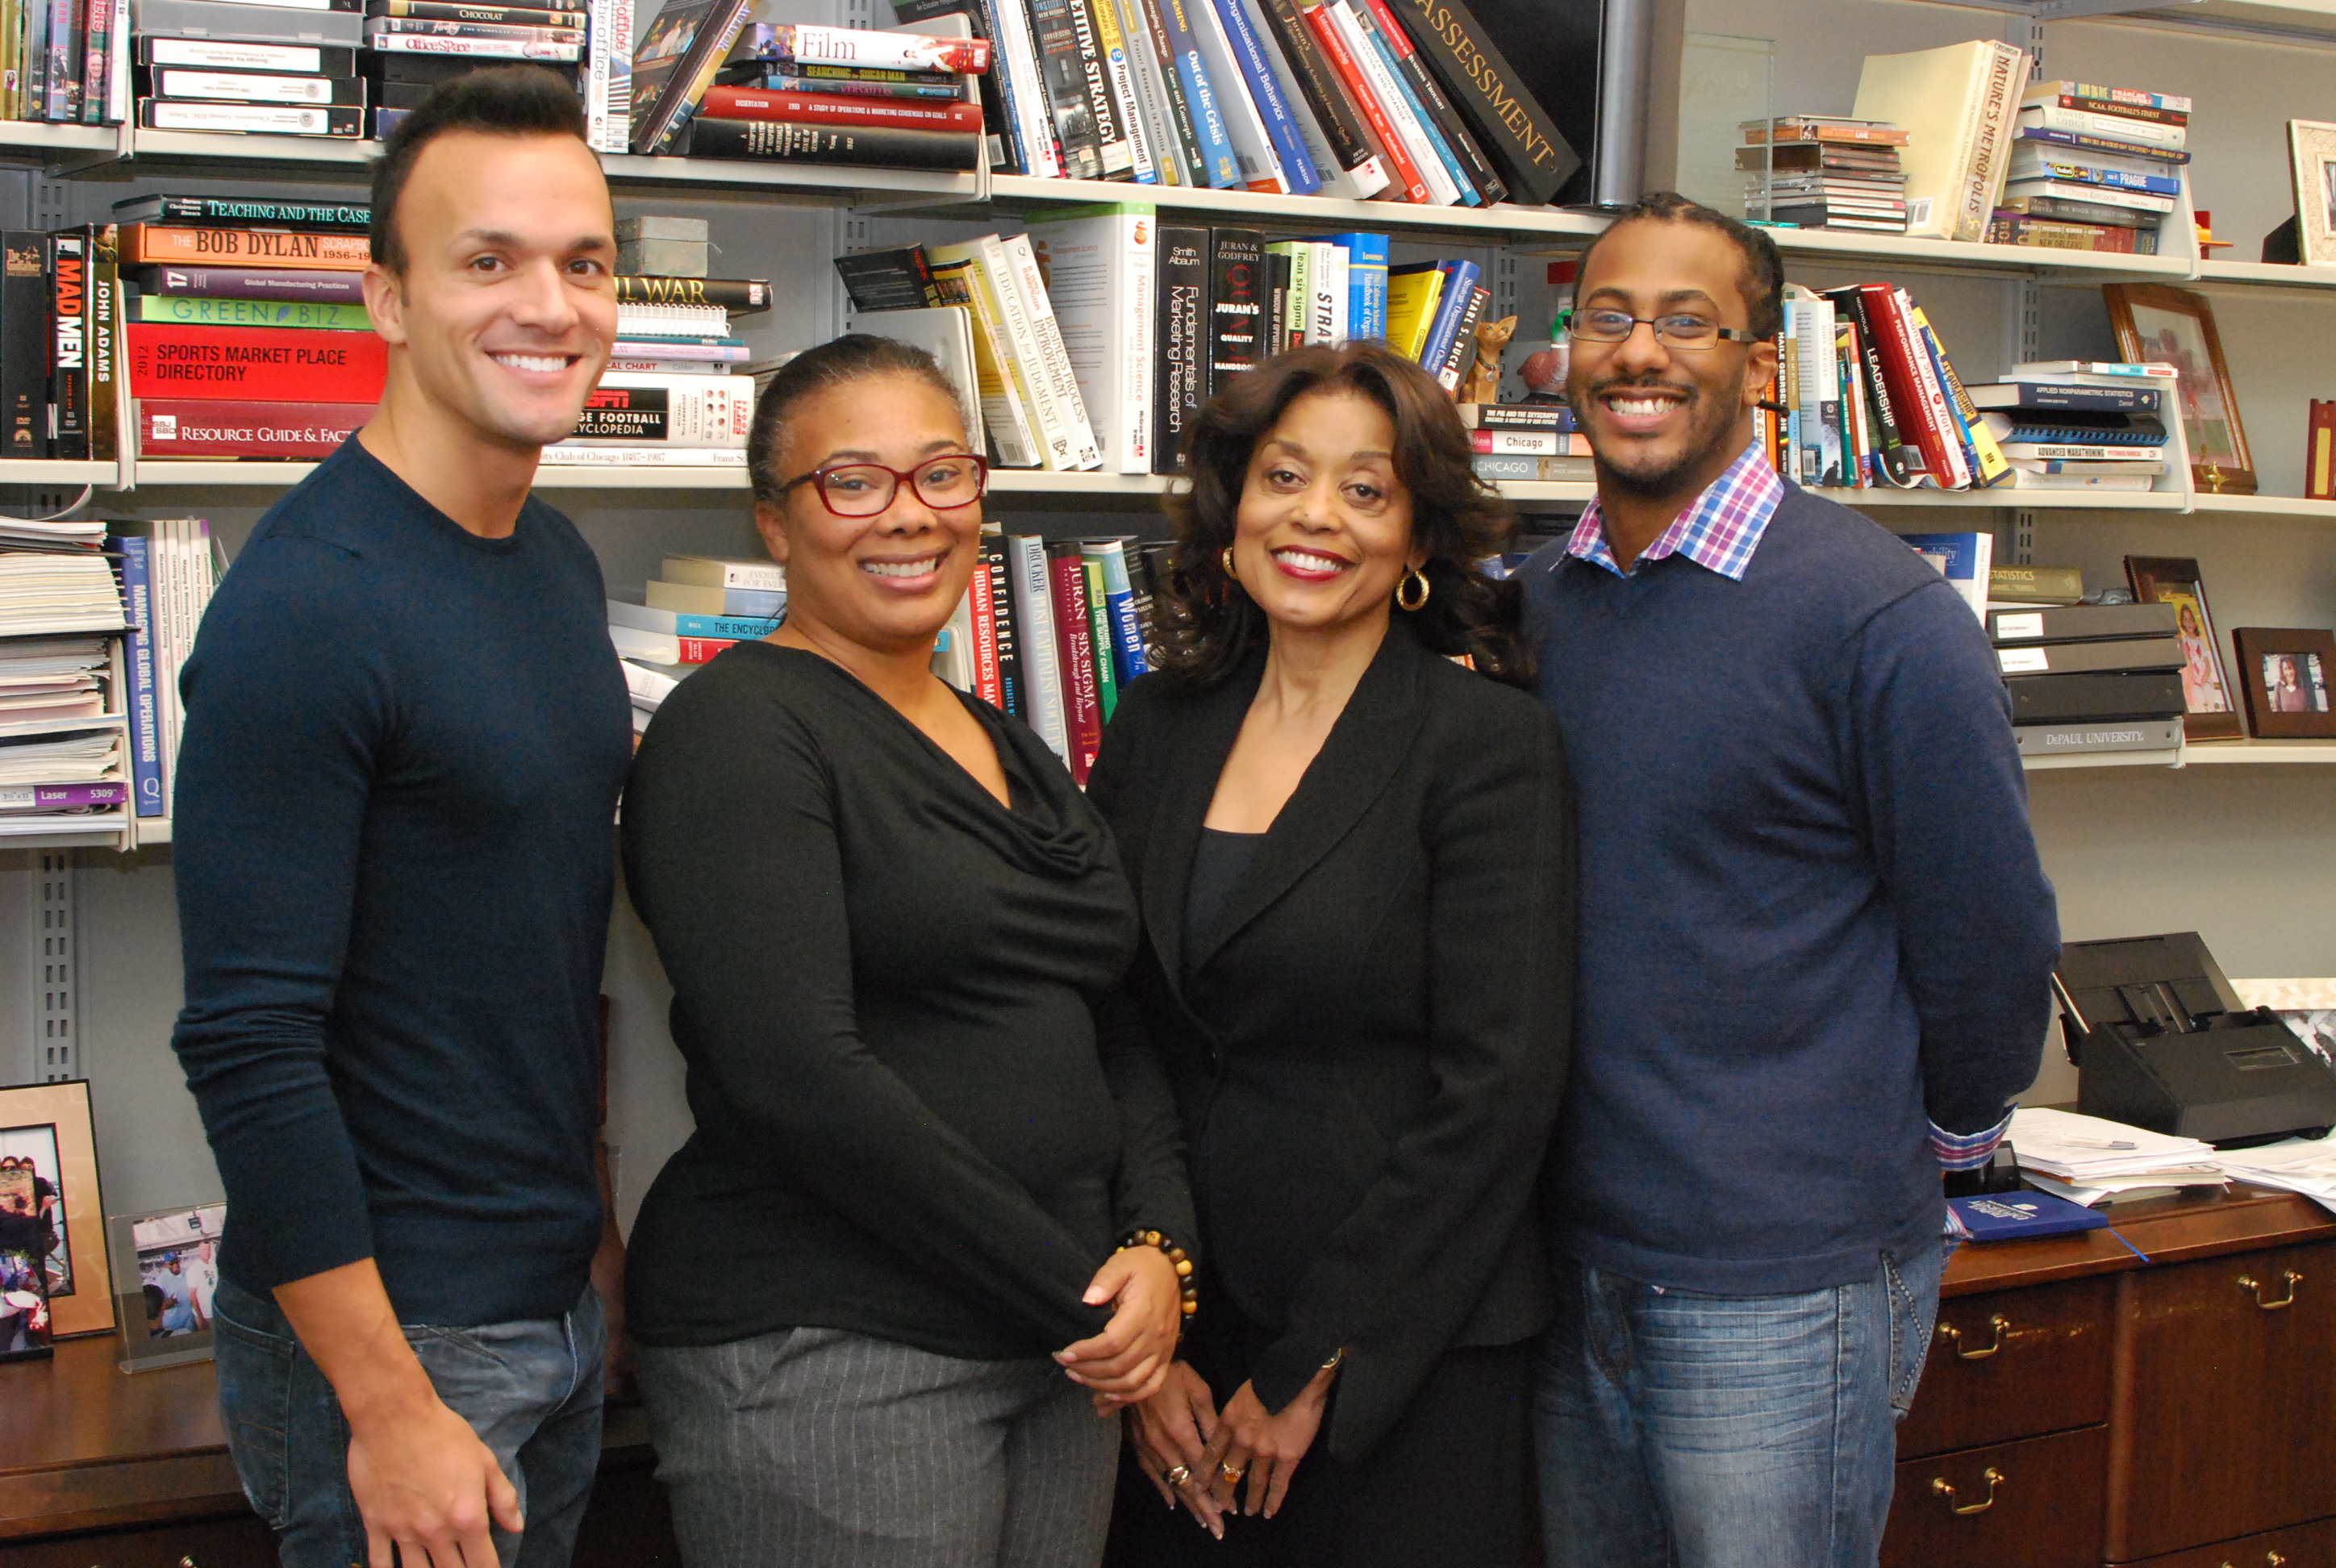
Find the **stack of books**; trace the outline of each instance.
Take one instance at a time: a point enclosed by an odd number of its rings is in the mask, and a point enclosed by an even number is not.
[[[129,411],[122,393],[123,323],[117,231],[111,226],[85,226],[50,233],[14,229],[0,235],[5,267],[0,268],[0,454],[13,460],[114,462],[120,454]]]
[[[0,119],[71,124],[119,124],[128,117],[131,102],[131,22],[128,0],[81,0],[78,4],[60,5],[35,0],[13,0],[0,10]]]
[[[129,737],[136,815],[141,819],[170,816],[182,718],[179,692],[180,678],[208,603],[227,565],[207,520],[188,518],[111,523],[111,547],[120,554],[122,589],[131,628],[124,646],[130,718]]]
[[[643,730],[666,696],[683,679],[741,640],[759,640],[776,629],[784,614],[785,589],[784,568],[768,560],[683,555],[665,557],[660,578],[648,582],[641,600],[614,598],[607,600],[608,633],[623,664],[633,705],[636,731]]]
[[[386,349],[371,326],[358,282],[369,256],[366,206],[164,194],[128,200],[117,207],[124,287],[130,392],[136,400],[137,451],[146,460],[320,459],[370,417],[386,375]]]
[[[2173,606],[2152,604],[2078,605],[2022,605],[1989,609],[1986,622],[2012,706],[2015,735],[2021,755],[2032,756],[2126,751],[2173,751],[2181,747],[2185,704],[2181,674],[2185,657]]]
[[[2022,366],[2008,381],[1971,388],[1971,395],[2010,465],[2009,482],[2017,488],[2147,492],[2156,487],[2169,472],[2163,404],[2170,379],[2145,375],[2089,375],[2088,381],[2053,378],[2044,368]],[[2072,363],[2071,375],[2085,373]]]
[[[1785,289],[1785,327],[1778,336],[1777,411],[1762,409],[1755,424],[1780,473],[1806,487],[1984,489],[2004,482],[2011,471],[1990,427],[1962,385],[1939,335],[1918,303],[1903,288],[1873,282],[1819,294],[1792,284]]]
[[[854,51],[838,48],[831,29],[757,23],[741,41],[742,51],[689,99],[663,100],[687,120],[664,133],[657,148],[716,158],[848,162],[942,170],[972,170],[983,160],[981,106],[963,83],[990,67],[988,46],[982,39],[952,39],[902,33],[853,33]],[[858,62],[832,57],[855,51]],[[654,67],[644,67],[644,81],[653,81]]]
[[[2032,85],[2022,102],[2004,196],[1990,227],[1990,239],[2000,243],[2146,255],[2158,253],[2161,220],[2176,206],[2189,154],[2184,147],[2191,102],[2186,97],[2054,80]]]
[[[1902,234],[1906,230],[1905,179],[1900,150],[1908,141],[1908,132],[1888,122],[1796,115],[1742,123],[1745,145],[1737,149],[1737,167],[1749,175],[1745,187],[1745,213],[1752,220],[1786,225]]]
[[[483,66],[513,62],[539,64],[563,77],[584,100],[589,143],[598,151],[622,152],[629,147],[634,0],[546,0],[540,5],[472,4],[466,0],[364,0],[363,41],[369,52],[365,62],[374,105],[370,134],[385,138],[436,83]],[[333,4],[356,4],[358,0],[329,0]]]
[[[360,0],[326,0],[317,5],[248,4],[240,0],[136,0],[134,20],[140,66],[137,115],[141,128],[192,132],[243,132],[354,139],[364,135],[367,90],[357,70],[357,54],[364,41]]]
[[[52,831],[67,816],[75,829],[128,822],[130,792],[124,741],[126,683],[118,640],[125,624],[122,593],[102,552],[102,524],[24,525],[0,521],[0,838]]]
[[[1528,402],[1513,404],[1460,404],[1463,424],[1469,428],[1474,452],[1474,469],[1478,477],[1492,482],[1523,481],[1588,482],[1595,480],[1595,470],[1587,437],[1578,431],[1572,409],[1560,402]]]

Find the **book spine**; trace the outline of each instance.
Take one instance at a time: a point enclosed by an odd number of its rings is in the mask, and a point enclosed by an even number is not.
[[[1012,599],[1030,708],[1028,722],[1035,733],[1069,765],[1072,754],[1066,704],[1064,668],[1058,650],[1051,576],[1044,541],[1036,536],[1008,535],[1006,541],[1013,579]]]
[[[161,637],[157,644],[157,687],[164,816],[172,814],[182,717],[179,684],[192,631],[192,563],[184,541],[185,520],[159,520],[152,527],[150,573]]]
[[[1290,189],[1259,105],[1215,0],[1191,0],[1190,15],[1212,82],[1215,84],[1240,175],[1237,187],[1269,193],[1287,193]]]
[[[588,44],[586,27],[552,28],[530,24],[514,24],[414,17],[378,16],[367,19],[364,28],[368,41],[385,36],[408,35],[542,43],[550,44]]]
[[[754,389],[751,378],[683,375],[647,375],[627,374],[607,375],[587,398],[570,442],[610,442],[629,445],[744,449],[752,416]]]
[[[1362,0],[1372,17],[1376,30],[1395,54],[1400,73],[1444,140],[1460,161],[1462,183],[1475,186],[1485,204],[1505,200],[1508,189],[1485,156],[1481,146],[1416,50],[1403,24],[1386,0]]]
[[[1261,258],[1260,312],[1257,355],[1260,361],[1281,351],[1287,341],[1287,299],[1291,265],[1288,255],[1270,247]]]
[[[1097,737],[1098,750],[1100,744],[1100,726],[1108,724],[1115,711],[1118,686],[1110,610],[1105,599],[1105,581],[1101,560],[1083,549],[1080,561],[1088,613],[1090,634],[1090,655],[1095,666],[1099,720]]]
[[[122,553],[122,578],[130,629],[125,645],[129,693],[131,770],[135,815],[141,817],[158,817],[163,810],[161,759],[158,745],[154,654],[151,629],[151,604],[146,539],[131,537],[112,541]]]
[[[1085,69],[1073,17],[1074,0],[1027,0],[1037,59],[1051,113],[1054,137],[1059,146],[1066,176],[1077,180],[1099,180],[1105,177],[1103,151],[1088,100]]]
[[[2158,143],[2134,141],[2082,131],[2024,124],[2017,131],[2011,152],[2016,162],[2072,157],[2109,161],[2109,166],[2163,175],[2173,173],[2192,161],[2187,151]]]
[[[982,151],[978,134],[881,126],[847,127],[781,121],[691,118],[684,127],[674,150],[691,156],[767,161],[897,167],[960,171],[973,169]]]
[[[2305,493],[2308,500],[2336,500],[2336,400],[2309,400],[2305,473]]]
[[[1951,408],[1959,425],[1966,432],[1975,488],[1987,488],[1999,482],[2010,471],[1995,438],[1981,416],[1926,315],[1918,305],[1913,310],[1913,318],[1936,365]]]
[[[48,34],[51,6],[48,0],[21,0],[23,63],[20,82],[21,118],[32,121],[46,120],[47,83],[49,72]]]
[[[1052,472],[1073,468],[1075,449],[1066,418],[1046,370],[1026,298],[998,239],[993,236],[973,242],[976,286],[985,288],[999,326],[1000,372],[1011,379],[1034,430],[1040,464]]]
[[[1153,6],[1168,38],[1178,77],[1191,112],[1205,175],[1201,183],[1215,190],[1241,186],[1244,178],[1229,129],[1227,106],[1222,102],[1223,84],[1217,83],[1186,6],[1207,0],[1144,0]]]
[[[1874,433],[1863,385],[1862,360],[1854,321],[1836,305],[1836,347],[1841,393],[1852,449],[1849,455],[1850,473],[1845,482],[1856,487],[1871,487],[1876,484]]]
[[[89,237],[86,230],[61,232],[51,237],[48,248],[51,288],[49,369],[52,456],[65,462],[90,458],[91,385],[88,349],[89,307]]]
[[[1802,412],[1799,468],[1808,484],[1836,488],[1844,483],[1837,423],[1839,406],[1830,394],[1833,362],[1832,309],[1829,303],[1810,297],[1794,300],[1795,357],[1797,373],[1797,405]]]
[[[1082,100],[1095,131],[1103,179],[1133,178],[1134,167],[1134,148],[1114,91],[1102,43],[1095,0],[1066,0],[1078,64]]]
[[[1037,365],[1059,407],[1071,446],[1071,467],[1081,471],[1102,466],[1102,452],[1086,413],[1068,353],[1031,239],[1027,233],[1006,238],[1002,245],[1008,278],[1022,293],[1027,317],[1037,354]]]
[[[1466,173],[1458,156],[1406,71],[1396,44],[1380,26],[1378,12],[1365,0],[1345,0],[1370,46],[1379,55],[1402,98],[1423,142],[1442,172],[1442,181],[1430,180],[1440,190],[1443,182],[1449,182],[1453,192],[1445,204],[1481,205],[1484,200]]]
[[[967,589],[971,634],[972,694],[1004,712],[1004,694],[999,676],[996,621],[990,578],[985,565],[978,559]]]
[[[1311,195],[1320,191],[1323,181],[1300,136],[1291,105],[1287,102],[1279,78],[1241,0],[1210,0],[1224,33],[1231,57],[1238,68],[1270,141],[1281,184],[1290,194]]]
[[[1960,242],[1978,242],[1983,239],[1997,198],[2002,190],[2009,168],[2014,122],[2032,57],[2025,51],[2002,43],[1990,47],[1984,61],[1985,79],[1973,111],[1971,151],[1953,219],[1952,238]]]
[[[0,261],[0,401],[5,401],[5,454],[10,460],[44,459],[52,456],[48,406],[48,286],[44,236],[34,231],[9,231],[0,238],[5,258]]]
[[[1446,205],[1458,201],[1457,188],[1429,140],[1418,109],[1396,72],[1391,54],[1351,0],[1327,0],[1326,8],[1375,99],[1383,108],[1415,178],[1426,195],[1418,199],[1427,204]]]
[[[2186,144],[2186,126],[2144,120],[2120,114],[2107,114],[2078,108],[2031,103],[2024,108],[2020,119],[2039,128],[2109,141],[2141,143],[2168,150],[2182,150]]]
[[[1061,178],[1063,170],[1046,110],[1036,54],[1030,39],[1028,14],[1020,0],[978,0],[983,34],[992,41],[992,64],[986,84],[1001,111],[1000,127],[1007,135],[1011,167],[1017,171],[1036,178]]]
[[[983,38],[956,38],[895,31],[876,31],[799,24],[780,24],[771,27],[768,56],[803,63],[852,67],[859,69],[981,73],[992,69],[992,43]]]
[[[1154,325],[1153,467],[1155,473],[1171,474],[1183,470],[1184,437],[1204,397],[1210,338],[1209,291],[1211,236],[1205,229],[1169,226],[1158,231]]]
[[[1265,314],[1262,295],[1262,234],[1252,229],[1218,229],[1212,232],[1210,278],[1207,377],[1202,393],[1204,401],[1226,387],[1231,377],[1253,367],[1260,360],[1260,334]]]
[[[1373,143],[1384,152],[1390,187],[1399,199],[1419,204],[1429,201],[1428,190],[1388,112],[1358,61],[1330,7],[1320,0],[1298,0],[1301,17],[1343,90],[1371,132]]]
[[[85,123],[103,123],[111,98],[109,73],[113,53],[112,39],[113,0],[82,0],[86,7],[81,68],[83,89],[79,98],[77,118]]]
[[[1936,366],[1914,321],[1911,298],[1903,289],[1888,289],[1886,307],[1893,331],[1903,348],[1911,377],[1914,405],[1925,440],[1925,456],[1935,460],[1934,471],[1945,489],[1969,489],[1972,476],[1962,452],[1962,442]]]
[[[90,226],[90,283],[86,346],[90,395],[90,457],[97,462],[119,461],[126,413],[121,394],[120,373],[123,358],[122,333],[125,325],[118,258],[119,226]]]
[[[979,105],[962,102],[948,105],[851,97],[785,93],[728,86],[714,86],[705,93],[698,114],[701,119],[752,120],[852,126],[894,127],[971,133],[983,128]]]
[[[245,224],[272,228],[361,233],[369,226],[370,208],[361,205],[299,203],[192,196],[157,196],[136,205],[136,218],[121,207],[114,209],[117,222],[149,221],[169,226],[234,226]]]
[[[1888,366],[1882,327],[1872,302],[1862,289],[1854,288],[1835,294],[1835,304],[1849,310],[1863,357],[1863,369],[1875,425],[1876,466],[1883,481],[1896,489],[1918,487],[1926,474],[1927,461],[1916,438],[1896,417],[1900,390],[1892,384],[1898,374]]]
[[[1084,788],[1100,745],[1102,729],[1099,679],[1083,564],[1076,543],[1053,542],[1043,547],[1050,584],[1058,661],[1062,669],[1069,747],[1068,765],[1075,782]]]
[[[370,317],[361,305],[314,303],[307,300],[272,301],[140,293],[131,317],[141,321],[207,326],[250,326],[360,331],[371,331]]]
[[[129,390],[134,397],[377,404],[385,375],[386,355],[383,340],[372,333],[188,326],[139,322],[127,330],[131,365]]]
[[[49,0],[45,51],[46,60],[43,119],[52,122],[62,122],[78,119],[78,60],[75,18],[76,0]]]
[[[1126,57],[1128,78],[1134,92],[1134,121],[1144,149],[1151,159],[1157,183],[1173,186],[1192,186],[1194,168],[1177,132],[1151,35],[1142,15],[1141,0],[1103,0],[1113,12]]]
[[[377,54],[404,54],[574,64],[582,60],[583,45],[579,43],[560,43],[490,37],[388,32],[367,29],[366,45]]]
[[[1376,138],[1356,105],[1345,93],[1334,66],[1325,58],[1312,29],[1299,13],[1298,0],[1261,0],[1263,15],[1273,31],[1299,94],[1313,116],[1338,166],[1353,178],[1358,193],[1368,199],[1386,190],[1390,178]]]
[[[1023,636],[1016,614],[1006,542],[1002,533],[985,531],[980,555],[981,571],[988,580],[1000,696],[997,705],[1007,714],[1027,724],[1030,723],[1028,696],[1022,657]]]
[[[1112,539],[1085,545],[1082,549],[1101,566],[1104,601],[1108,612],[1109,636],[1107,639],[1117,681],[1121,687],[1148,672],[1149,667],[1134,583],[1124,541]]]
[[[1474,262],[1459,262],[1448,282],[1438,313],[1438,329],[1432,337],[1430,355],[1423,362],[1448,393],[1457,394],[1461,359],[1475,349],[1473,330],[1490,295],[1486,290],[1484,301],[1476,299],[1482,270]]]
[[[1097,54],[1116,116],[1116,123],[1129,150],[1131,179],[1136,183],[1155,184],[1162,182],[1158,167],[1140,109],[1128,40],[1123,35],[1115,0],[1085,0],[1093,15]]]
[[[369,243],[364,235],[322,232],[292,232],[219,227],[177,228],[139,224],[125,229],[126,259],[141,264],[242,262],[274,268],[361,272],[370,262]]]
[[[700,94],[706,90],[751,12],[754,0],[717,0],[716,5],[701,18],[686,54],[667,69],[660,62],[651,73],[636,70],[633,83],[631,152],[644,154],[666,151],[687,123]]]
[[[618,0],[589,0],[584,82],[588,146],[597,151],[626,151],[630,137],[622,143],[611,142],[613,134],[609,113],[610,74],[614,32],[611,12]],[[395,6],[390,7],[391,15],[399,14]]]
[[[1151,56],[1158,93],[1179,164],[1181,183],[1207,189],[1217,175],[1211,145],[1206,138],[1165,22],[1166,0],[1123,0],[1133,21],[1139,26]]]
[[[1416,47],[1457,108],[1474,128],[1514,199],[1533,205],[1550,205],[1581,161],[1491,38],[1462,0],[1399,0],[1395,10],[1407,24]]]

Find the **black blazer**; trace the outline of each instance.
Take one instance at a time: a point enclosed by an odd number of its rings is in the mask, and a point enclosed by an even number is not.
[[[1360,1458],[1387,1433],[1437,1359],[1454,1346],[1514,1343],[1544,1325],[1551,1290],[1528,1204],[1562,1090],[1572,1016],[1573,855],[1566,771],[1553,722],[1532,696],[1471,673],[1422,648],[1400,618],[1197,951],[1184,951],[1185,904],[1194,852],[1219,776],[1262,677],[1262,652],[1215,690],[1195,690],[1148,676],[1123,691],[1089,786],[1114,833],[1143,911],[1146,940],[1125,985],[1174,1086],[1200,1213],[1203,1312],[1213,1290],[1279,1337],[1255,1364],[1251,1379],[1269,1409],[1280,1409],[1340,1347],[1347,1350],[1327,1433],[1333,1454]]]

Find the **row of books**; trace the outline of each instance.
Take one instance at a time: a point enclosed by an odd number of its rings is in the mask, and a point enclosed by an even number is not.
[[[2186,656],[2173,604],[1999,605],[1989,611],[1987,625],[2011,705],[2017,742],[2023,755],[2039,756],[2128,750],[2172,750],[2181,746],[2186,705],[2182,673]]]
[[[853,254],[837,259],[859,329],[925,346],[968,387],[969,431],[1000,466],[1166,474],[1181,471],[1183,437],[1201,406],[1231,378],[1287,348],[1377,338],[1426,367],[1455,394],[1476,361],[1478,326],[1491,297],[1477,263],[1461,258],[1388,266],[1388,237],[1363,231],[1270,243],[1259,229],[1162,225],[1150,205],[1122,202],[1028,225],[1026,234]]]
[[[127,117],[131,98],[130,0],[0,0],[0,119],[58,123],[119,124]]]
[[[2002,201],[1993,214],[1987,238],[1996,243],[2142,255],[2159,254],[2164,221],[2177,207],[2190,155],[2185,144],[2192,102],[2185,96],[2054,80],[2030,87],[2017,118],[2018,131]]]

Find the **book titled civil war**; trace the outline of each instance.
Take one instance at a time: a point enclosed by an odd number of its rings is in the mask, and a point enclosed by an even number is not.
[[[1154,308],[1153,472],[1163,475],[1183,472],[1183,438],[1205,397],[1210,333],[1208,304],[1211,265],[1210,230],[1197,227],[1163,226],[1157,235],[1158,273]]]

